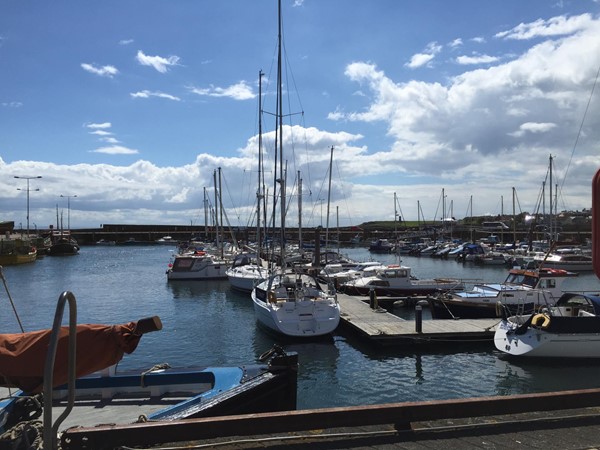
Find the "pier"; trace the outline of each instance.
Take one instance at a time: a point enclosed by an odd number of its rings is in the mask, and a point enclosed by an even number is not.
[[[341,318],[340,325],[349,329],[370,342],[382,345],[399,345],[406,344],[439,345],[463,342],[492,341],[496,326],[501,320],[497,318],[490,319],[430,320],[423,320],[420,324],[415,320],[406,320],[396,316],[379,307],[373,308],[366,302],[367,298],[338,294],[338,300],[340,304]]]

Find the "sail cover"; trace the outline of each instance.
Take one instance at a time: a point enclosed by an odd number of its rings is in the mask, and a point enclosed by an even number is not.
[[[32,332],[13,334],[0,334],[0,385],[8,387],[17,387],[28,393],[42,392],[44,369],[51,334],[51,330],[42,330]],[[84,376],[103,369],[115,364],[120,361],[125,353],[132,353],[136,348],[141,337],[136,331],[136,321],[118,325],[82,324],[77,326],[76,357],[76,377]],[[60,331],[56,354],[53,378],[53,387],[58,386],[68,381],[68,351],[69,327],[63,326]]]

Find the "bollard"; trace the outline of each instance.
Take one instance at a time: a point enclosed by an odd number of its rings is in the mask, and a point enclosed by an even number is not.
[[[422,333],[422,306],[418,304],[417,304],[415,308],[415,322],[416,332],[418,333]]]
[[[376,299],[374,288],[370,288],[369,295],[369,304],[371,309],[375,309],[375,305]]]

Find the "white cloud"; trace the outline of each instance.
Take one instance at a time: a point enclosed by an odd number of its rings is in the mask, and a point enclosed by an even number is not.
[[[106,122],[102,123],[92,123],[86,124],[84,125],[88,128],[95,129],[104,129],[111,128],[112,124],[109,122]]]
[[[135,41],[132,39],[124,39],[119,41],[119,45],[128,45],[133,43]]]
[[[487,64],[497,62],[499,58],[491,56],[475,54],[470,56],[463,55],[456,58],[457,63],[462,65],[466,65]]]
[[[170,66],[177,66],[180,59],[178,56],[170,56],[166,58],[159,56],[150,56],[145,54],[139,49],[135,59],[142,65],[148,66],[152,67],[161,73],[166,73]]]
[[[429,43],[426,49],[423,53],[419,53],[412,56],[409,62],[405,64],[406,67],[411,68],[418,68],[429,64],[441,50],[443,48],[435,42],[431,42],[433,43]]]
[[[144,91],[139,91],[134,93],[130,93],[131,98],[147,98],[154,97],[163,98],[176,101],[182,100],[178,97],[158,91],[154,91],[154,92],[146,90],[142,90]]]
[[[554,17],[548,20],[539,19],[530,23],[522,23],[510,30],[497,33],[495,37],[507,39],[526,40],[541,37],[549,37],[554,36],[569,35],[585,29],[592,25],[593,20],[590,14],[583,14],[581,15],[572,17],[562,16]]]
[[[251,86],[244,81],[240,81],[240,82],[225,88],[220,87],[216,87],[212,85],[208,88],[190,88],[190,91],[195,94],[202,96],[219,97],[228,97],[237,100],[245,100],[254,99],[258,95],[254,93]]]
[[[16,101],[12,101],[10,102],[2,102],[1,104],[3,107],[18,108],[23,106],[23,103],[21,102]]]
[[[456,38],[448,44],[450,46],[448,47],[454,48],[459,47],[463,45],[463,40],[460,38]]]
[[[101,136],[105,136],[112,135],[112,133],[104,130],[96,130],[88,133],[91,134]]]
[[[135,149],[131,149],[123,146],[114,145],[107,147],[103,147],[90,151],[93,153],[98,153],[114,155],[124,155],[139,154],[139,151]]]
[[[529,180],[527,171],[534,167],[545,169],[548,153],[559,155],[566,164],[585,109],[600,62],[600,21],[569,37],[541,42],[507,62],[489,61],[492,67],[467,71],[446,80],[446,84],[413,80],[397,82],[372,63],[356,62],[348,65],[345,72],[347,77],[368,92],[371,103],[364,109],[352,111],[342,104],[327,116],[333,120],[357,121],[385,125],[388,139],[394,141],[389,151],[371,151],[357,155],[355,166],[357,175],[361,167],[364,173],[381,174],[391,170],[418,176],[434,173],[446,180],[468,180],[472,183],[490,184],[483,178],[490,175],[501,187],[508,181],[496,178],[498,167],[503,167],[502,174],[511,173],[510,179]],[[579,159],[595,153],[592,143],[600,140],[600,118],[588,114],[585,124],[586,148],[580,138]]]
[[[524,136],[526,132],[533,133],[545,133],[557,127],[556,123],[538,123],[528,122],[520,125],[519,130],[513,133],[509,133],[510,136],[520,137]]]
[[[114,66],[106,65],[107,66],[98,67],[92,64],[82,63],[81,66],[84,70],[95,75],[107,77],[111,78],[119,72]]]

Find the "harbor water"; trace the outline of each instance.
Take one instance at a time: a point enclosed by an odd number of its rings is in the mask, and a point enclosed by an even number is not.
[[[76,298],[78,323],[118,324],[158,314],[163,322],[163,330],[145,335],[134,353],[125,356],[118,367],[125,369],[147,369],[158,363],[168,363],[172,366],[238,365],[252,363],[275,343],[299,353],[298,408],[303,409],[517,394],[600,387],[600,362],[510,360],[494,349],[493,343],[456,343],[444,349],[423,351],[415,348],[379,348],[341,330],[330,337],[312,342],[283,340],[257,327],[250,296],[230,289],[228,281],[168,281],[165,274],[174,246],[104,247],[83,247],[78,255],[65,257],[45,257],[31,264],[3,267],[7,289],[0,287],[0,333],[18,333],[20,329],[9,299],[9,293],[26,332],[52,327],[58,297],[62,291],[72,291]],[[420,278],[451,277],[489,282],[504,281],[507,267],[483,267],[425,257],[402,256],[402,264],[412,267],[412,274]],[[600,290],[600,282],[592,272],[564,282],[565,290]],[[348,256],[360,261],[372,259],[387,263],[399,263],[394,255],[372,255],[364,248],[343,249]],[[407,307],[395,307],[394,314],[409,318],[413,312]],[[69,314],[67,306],[65,310],[65,325]]]

